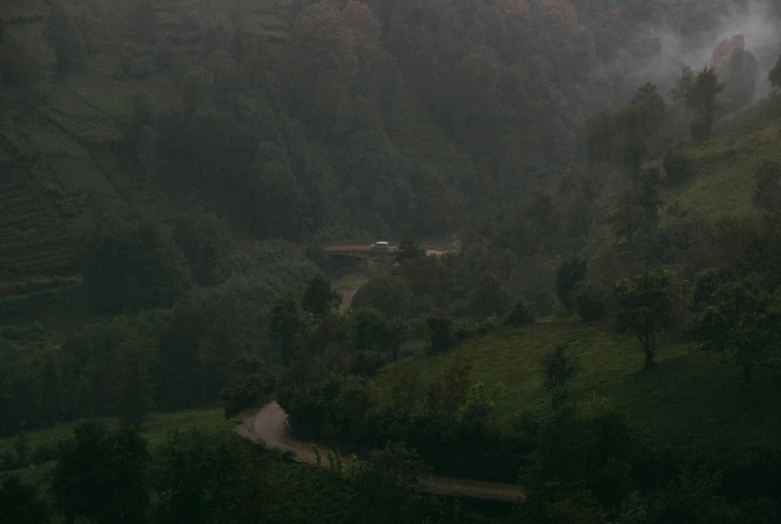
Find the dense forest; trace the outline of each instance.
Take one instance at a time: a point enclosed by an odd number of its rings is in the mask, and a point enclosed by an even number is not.
[[[781,332],[781,94],[781,6],[750,0],[373,0],[362,1],[254,0],[6,0],[0,15],[0,438],[0,523],[460,522],[556,523],[771,523],[781,516],[778,380]],[[322,469],[295,464],[295,453],[280,454],[241,442],[232,427],[238,415],[276,400],[296,437],[312,445]],[[522,486],[523,501],[484,503],[430,492],[421,481],[431,475]],[[704,423],[679,424],[668,394],[711,382],[727,399]],[[222,414],[215,430],[182,427],[147,438],[156,421],[188,410],[207,418],[216,406]],[[389,253],[332,247],[392,240]],[[628,356],[611,362],[617,346]]]

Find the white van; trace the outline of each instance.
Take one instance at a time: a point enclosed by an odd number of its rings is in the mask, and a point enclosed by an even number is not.
[[[389,249],[389,245],[387,241],[380,241],[372,244],[370,248],[371,250],[386,251]]]

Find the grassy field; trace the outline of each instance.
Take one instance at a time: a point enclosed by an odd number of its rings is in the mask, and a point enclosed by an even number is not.
[[[225,420],[221,409],[206,409],[202,410],[190,410],[168,413],[154,413],[142,426],[141,434],[154,446],[164,441],[168,433],[175,429],[185,429],[194,427],[204,431],[211,432],[233,427],[232,420]],[[71,438],[73,429],[79,422],[59,424],[52,428],[27,433],[31,449],[40,444]],[[0,439],[0,453],[13,447],[15,438]],[[118,419],[106,418],[101,420],[110,427],[117,427],[119,423]]]
[[[381,385],[389,380],[392,368],[399,367],[403,373],[420,373],[424,378],[431,378],[452,364],[458,354],[473,361],[472,382],[482,381],[489,386],[501,382],[504,387],[497,400],[496,411],[501,424],[509,430],[514,426],[522,409],[544,414],[549,408],[549,398],[542,388],[541,364],[545,354],[559,343],[569,343],[570,352],[579,359],[582,370],[574,382],[574,401],[583,401],[593,394],[608,398],[616,408],[626,413],[630,420],[649,424],[663,432],[690,434],[719,432],[761,436],[781,435],[781,419],[774,401],[781,392],[781,384],[769,377],[759,378],[749,391],[742,391],[740,378],[731,361],[698,353],[689,355],[687,345],[667,342],[659,348],[657,369],[643,372],[643,355],[634,339],[615,337],[602,328],[575,322],[542,324],[504,330],[471,340],[443,354],[421,356],[402,361],[386,369],[378,380]]]

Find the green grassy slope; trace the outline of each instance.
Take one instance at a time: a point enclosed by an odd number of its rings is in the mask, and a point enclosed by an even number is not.
[[[188,410],[170,413],[154,413],[143,423],[141,432],[143,437],[153,446],[164,441],[168,433],[176,429],[184,430],[193,427],[206,432],[213,432],[232,427],[233,420],[225,420],[221,409],[206,409],[202,410]],[[27,433],[30,446],[33,451],[36,446],[70,438],[74,427],[79,423],[72,422],[57,425],[51,428]],[[16,437],[0,439],[0,454],[7,450],[12,450]],[[106,418],[101,420],[110,427],[117,427],[119,423],[118,419]]]
[[[773,99],[766,99],[753,106],[728,117],[717,125],[713,137],[701,144],[688,146],[683,152],[694,162],[697,174],[694,179],[684,186],[667,193],[666,198],[669,204],[678,205],[682,214],[707,220],[731,215],[748,213],[752,207],[751,197],[754,185],[753,168],[767,159],[781,161],[781,97]]]
[[[441,355],[426,355],[402,361],[386,369],[377,381],[382,385],[390,379],[392,369],[397,366],[405,373],[420,373],[425,380],[450,366],[459,354],[473,361],[472,382],[483,381],[488,387],[500,381],[504,387],[497,400],[496,411],[501,424],[510,430],[523,409],[542,414],[548,410],[549,397],[542,389],[541,364],[545,354],[559,343],[568,343],[570,353],[579,359],[583,369],[573,384],[575,401],[587,401],[592,394],[609,399],[615,407],[627,413],[630,420],[652,425],[661,431],[680,434],[712,433],[716,432],[764,435],[781,435],[781,418],[772,399],[781,391],[781,385],[769,378],[759,378],[749,391],[742,391],[740,378],[731,361],[698,353],[689,355],[686,345],[666,342],[659,349],[657,369],[643,372],[643,355],[636,342],[632,338],[615,337],[603,328],[576,322],[561,322],[508,329],[468,341]]]

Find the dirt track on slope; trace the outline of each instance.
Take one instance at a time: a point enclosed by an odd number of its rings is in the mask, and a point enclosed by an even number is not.
[[[317,465],[317,459],[311,444],[305,442],[292,435],[287,424],[287,415],[276,402],[271,402],[262,408],[243,412],[239,417],[244,422],[237,426],[237,431],[241,437],[271,449],[294,452],[296,461],[313,465]],[[438,476],[431,476],[423,479],[421,487],[424,491],[473,498],[500,501],[514,501],[525,497],[524,491],[521,486],[509,484]],[[328,448],[319,447],[323,465],[327,465]]]

